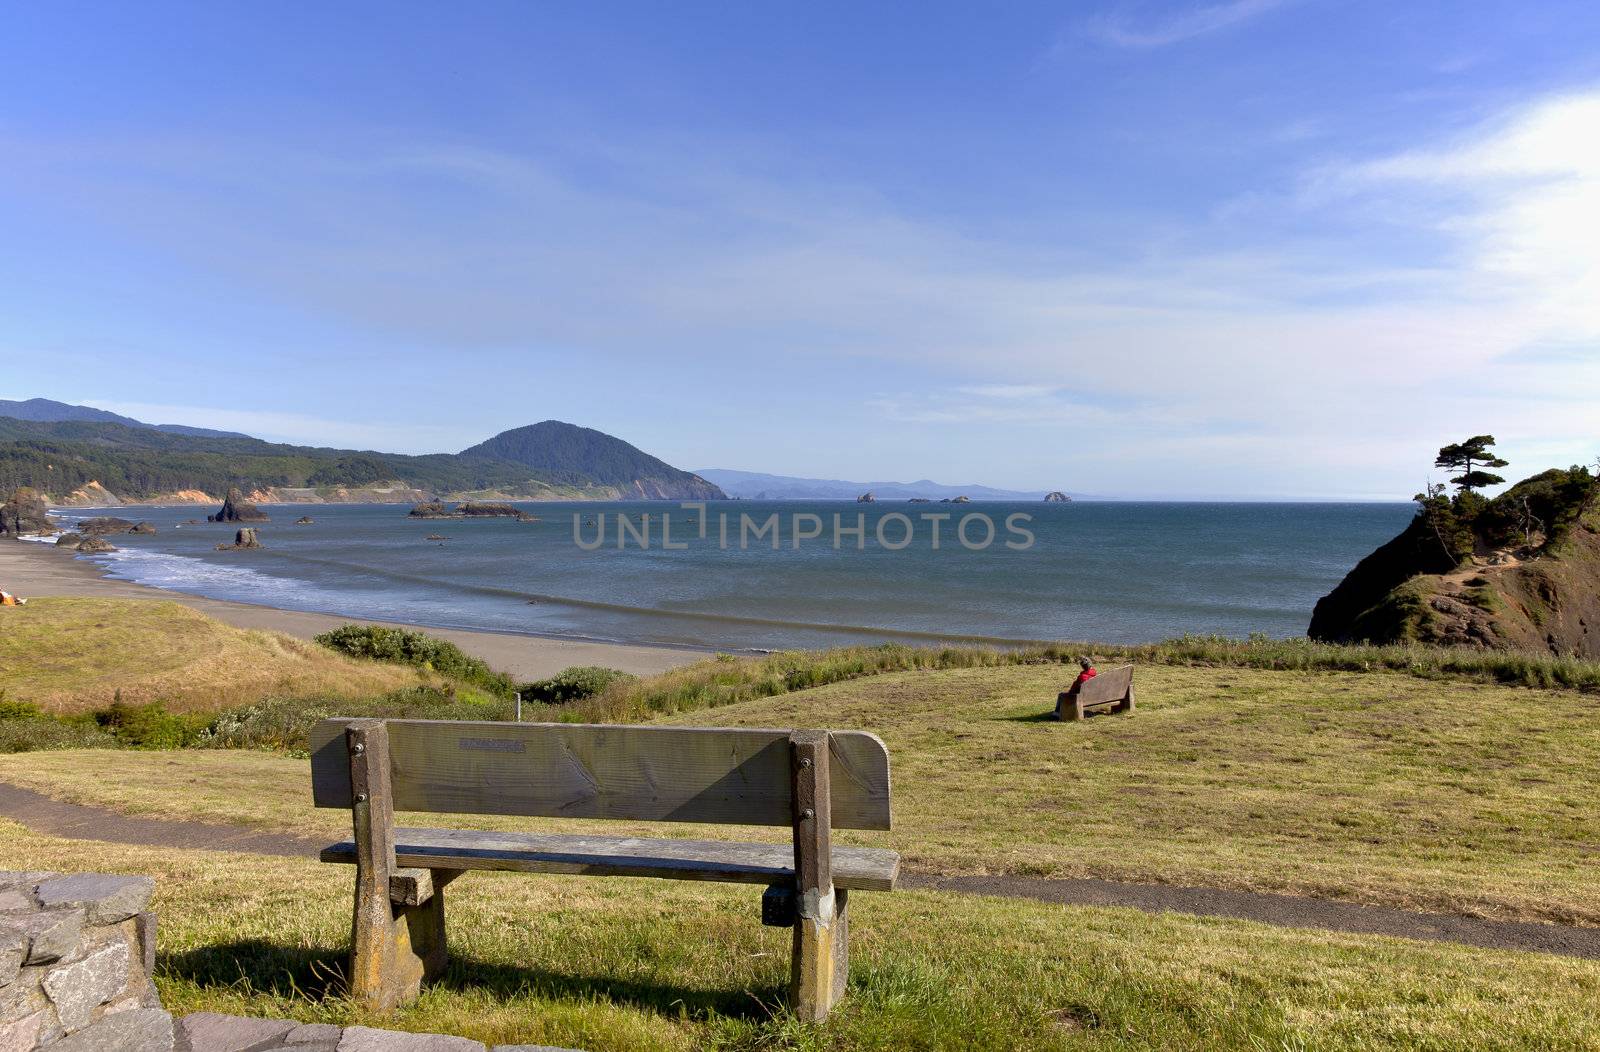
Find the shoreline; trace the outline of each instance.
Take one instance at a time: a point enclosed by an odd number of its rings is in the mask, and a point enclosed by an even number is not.
[[[459,645],[462,650],[521,681],[545,678],[573,665],[599,665],[639,675],[650,675],[695,662],[714,652],[710,649],[605,642],[475,630],[440,628],[416,624],[284,609],[229,600],[213,599],[143,584],[112,579],[97,565],[44,542],[0,540],[0,587],[24,598],[63,596],[175,601],[237,628],[274,631],[307,639],[349,622],[419,630]]]

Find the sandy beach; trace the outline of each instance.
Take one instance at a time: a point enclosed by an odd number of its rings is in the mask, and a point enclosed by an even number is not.
[[[273,630],[308,639],[341,624],[356,622],[421,628],[430,634],[454,642],[468,653],[489,663],[492,667],[523,680],[544,678],[573,665],[598,665],[646,675],[691,663],[707,656],[700,650],[556,639],[522,635],[405,625],[327,614],[296,611],[200,597],[106,577],[98,566],[45,543],[0,540],[0,588],[25,598],[59,596],[174,600],[224,622],[243,628]]]

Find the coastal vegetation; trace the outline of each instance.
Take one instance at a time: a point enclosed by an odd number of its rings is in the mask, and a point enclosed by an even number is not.
[[[145,500],[186,492],[220,494],[237,487],[245,493],[290,490],[297,499],[341,499],[339,491],[383,486],[401,491],[398,500],[417,500],[428,494],[498,495],[503,499],[571,498],[712,499],[723,496],[715,486],[665,463],[612,436],[556,421],[514,430],[459,454],[407,455],[278,444],[224,433],[189,434],[99,420],[36,421],[0,416],[0,496],[27,485],[61,501],[86,487],[125,500]]]
[[[72,716],[110,707],[116,701],[135,706],[158,702],[173,712],[210,711],[273,697],[333,697],[367,699],[410,688],[447,686],[447,678],[425,670],[359,661],[282,633],[234,628],[174,601],[44,597],[6,611],[0,638],[0,667],[6,671],[0,686],[9,702],[34,704],[44,713]]]
[[[1047,718],[1066,674],[1048,665],[893,672],[720,708],[658,716],[653,723],[730,726],[823,726],[872,730],[888,744],[898,787],[891,834],[836,832],[837,840],[898,849],[909,869],[935,873],[1096,878],[1264,891],[1493,917],[1600,924],[1600,889],[1592,879],[1591,847],[1600,837],[1589,789],[1600,776],[1600,744],[1590,730],[1593,699],[1581,693],[1426,680],[1391,672],[1307,672],[1173,666],[1138,666],[1139,712],[1067,725]],[[72,800],[140,814],[173,815],[333,837],[348,834],[348,814],[309,807],[304,753],[200,749],[139,755],[48,752],[0,757],[0,779]],[[304,710],[221,713],[201,746],[266,745]],[[392,708],[387,715],[483,718],[490,707],[439,703]],[[673,824],[669,834],[699,838],[769,839],[772,832]],[[483,828],[528,829],[525,819],[462,819]],[[543,831],[594,832],[582,823],[540,821]],[[314,716],[376,714],[373,703],[347,711],[328,705]],[[642,822],[606,830],[623,835],[663,835]]]

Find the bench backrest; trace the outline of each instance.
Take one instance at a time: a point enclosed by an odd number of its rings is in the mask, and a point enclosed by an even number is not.
[[[1084,683],[1079,692],[1079,698],[1082,704],[1089,705],[1121,700],[1126,696],[1132,682],[1133,674],[1133,665],[1126,665],[1106,670],[1097,670],[1097,675]]]
[[[401,811],[792,826],[790,730],[409,720],[387,720],[393,809]],[[890,829],[890,763],[885,745],[873,734],[857,731],[833,731],[830,736],[831,825],[837,828]],[[313,798],[317,807],[350,808],[353,804],[345,729],[354,719],[338,718],[321,721],[311,732]]]

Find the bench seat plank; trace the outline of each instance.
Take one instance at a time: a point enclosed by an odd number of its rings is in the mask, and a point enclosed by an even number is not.
[[[499,833],[449,829],[399,828],[395,829],[395,862],[398,867],[429,869],[494,870],[600,876],[625,876],[763,884],[793,882],[794,852],[793,845],[662,838]],[[890,850],[837,846],[832,849],[833,883],[839,889],[892,891],[898,875],[899,855]],[[322,849],[321,862],[355,863],[355,843],[345,840]]]

